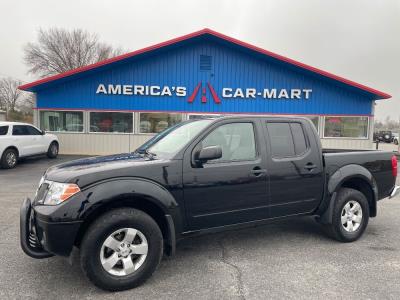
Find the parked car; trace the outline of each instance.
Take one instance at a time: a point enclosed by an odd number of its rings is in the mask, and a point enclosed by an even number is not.
[[[374,151],[322,150],[318,134],[310,120],[303,118],[229,117],[216,119],[202,119],[183,122],[157,135],[132,153],[81,159],[65,163],[49,168],[41,179],[35,198],[24,200],[21,209],[21,245],[24,252],[34,258],[46,258],[53,255],[70,256],[74,249],[79,249],[81,267],[89,279],[100,288],[113,291],[128,289],[141,285],[156,269],[164,253],[174,255],[177,241],[192,235],[258,225],[273,220],[297,216],[313,215],[323,226],[329,235],[341,242],[353,242],[360,238],[366,229],[369,218],[377,216],[377,201],[387,197],[393,197],[399,193],[399,187],[395,185],[397,173],[397,159],[390,152]]]
[[[378,136],[379,141],[381,142],[392,143],[393,141],[393,135],[391,131],[379,131]]]
[[[14,168],[17,164],[20,158],[45,154],[50,158],[56,158],[59,151],[59,145],[57,137],[55,135],[46,133],[35,127],[30,124],[14,122],[0,122],[0,153],[1,155],[0,166],[7,169]]]
[[[399,133],[392,133],[393,137],[393,143],[396,145],[400,144],[399,143]]]

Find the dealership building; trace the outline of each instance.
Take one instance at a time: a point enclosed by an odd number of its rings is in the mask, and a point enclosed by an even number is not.
[[[208,29],[203,30],[97,63],[23,85],[20,89],[36,93],[36,105],[34,113],[34,121],[37,126],[46,131],[55,133],[59,137],[61,153],[76,154],[104,154],[133,151],[157,132],[184,120],[209,116],[231,115],[302,116],[309,118],[316,126],[324,148],[370,149],[372,145],[374,105],[376,100],[387,99],[390,95],[238,40]]]

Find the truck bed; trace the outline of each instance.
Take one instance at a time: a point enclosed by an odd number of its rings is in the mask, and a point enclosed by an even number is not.
[[[332,176],[338,169],[347,165],[360,165],[367,169],[372,175],[380,188],[379,191],[379,199],[389,196],[394,185],[394,178],[392,174],[392,164],[391,160],[394,154],[388,151],[374,150],[361,150],[339,149],[322,149],[323,157],[326,168],[327,176]]]

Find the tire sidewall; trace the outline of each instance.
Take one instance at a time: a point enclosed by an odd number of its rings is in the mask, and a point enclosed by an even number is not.
[[[50,158],[56,158],[58,155],[59,150],[59,146],[56,142],[52,142],[49,147],[48,150],[47,156]],[[57,149],[56,153],[53,153],[53,147],[56,147]]]
[[[81,254],[81,263],[84,271],[94,284],[101,288],[114,291],[119,290],[123,290],[135,287],[147,279],[154,271],[157,267],[161,259],[163,251],[163,242],[161,232],[154,220],[146,214],[137,210],[127,209],[135,212],[131,216],[123,213],[118,215],[114,214],[104,222],[100,222],[91,228],[95,230],[89,230],[82,244]],[[148,251],[147,256],[144,262],[137,271],[129,275],[123,276],[118,276],[108,273],[103,267],[100,260],[100,252],[104,241],[110,234],[122,228],[134,228],[142,232],[146,238],[148,243]]]
[[[9,149],[5,150],[1,158],[0,164],[1,162],[1,167],[7,169],[11,169],[15,167],[18,163],[18,152],[13,149]],[[15,157],[16,155],[16,160],[15,164],[10,166],[7,161],[7,154],[11,152],[14,153]]]
[[[341,240],[345,242],[351,242],[359,239],[365,230],[368,224],[369,216],[369,205],[368,201],[364,195],[360,192],[356,190],[350,189],[342,189],[339,193],[333,221],[334,221],[335,230],[338,234]],[[362,221],[358,229],[353,232],[349,232],[345,230],[341,222],[341,214],[344,207],[349,201],[355,201],[361,205],[362,211]]]

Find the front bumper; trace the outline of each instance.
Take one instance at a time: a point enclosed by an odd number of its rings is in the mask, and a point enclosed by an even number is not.
[[[390,195],[389,198],[390,199],[396,196],[400,193],[400,186],[396,185],[395,186],[393,189],[393,190]]]
[[[68,256],[71,253],[81,222],[48,222],[43,220],[35,211],[31,204],[31,200],[28,198],[23,201],[20,211],[20,238],[22,250],[29,256],[40,259],[50,257],[54,255]]]

